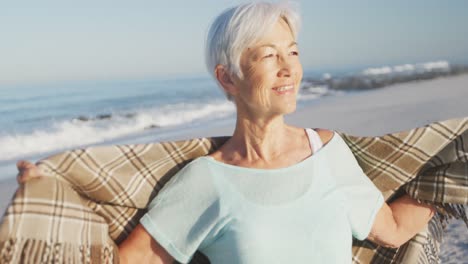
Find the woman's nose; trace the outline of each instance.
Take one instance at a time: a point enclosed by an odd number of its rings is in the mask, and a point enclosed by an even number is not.
[[[288,59],[279,59],[279,69],[277,75],[279,77],[290,77],[293,69],[292,68],[291,64],[286,60]]]

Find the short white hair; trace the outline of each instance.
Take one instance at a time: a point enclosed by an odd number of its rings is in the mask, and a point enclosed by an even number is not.
[[[253,2],[232,7],[225,10],[214,20],[208,32],[205,47],[205,57],[208,70],[217,82],[214,69],[218,65],[223,65],[227,67],[228,71],[241,79],[243,78],[243,74],[240,68],[240,59],[243,51],[248,47],[254,44],[273,27],[280,18],[285,20],[289,27],[294,38],[296,39],[299,30],[300,22],[300,16],[295,7],[289,2],[272,3],[264,2]],[[230,96],[226,94],[227,98],[231,100]]]

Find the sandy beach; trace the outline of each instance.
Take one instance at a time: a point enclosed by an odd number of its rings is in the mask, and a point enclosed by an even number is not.
[[[344,96],[331,96],[322,98],[312,105],[300,109],[286,118],[288,123],[303,127],[318,127],[331,129],[357,135],[374,136],[418,127],[436,121],[460,117],[468,116],[468,75],[457,76],[395,85],[379,89],[359,92]],[[459,222],[455,221],[449,228],[449,233],[446,238],[448,248],[443,246],[442,255],[443,263],[461,263],[464,256],[468,256],[467,228]],[[233,123],[208,129],[199,129],[167,140],[209,136],[228,135],[232,133],[234,127]],[[13,174],[10,180],[0,181],[0,211],[4,211],[16,187]],[[450,253],[450,260],[447,258]]]

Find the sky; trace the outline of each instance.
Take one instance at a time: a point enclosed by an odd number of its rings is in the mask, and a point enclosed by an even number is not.
[[[0,84],[27,83],[67,80],[92,80],[129,79],[208,75],[204,62],[204,39],[209,26],[213,19],[226,8],[246,1],[210,0],[184,1],[175,0],[165,1],[154,0],[150,1],[89,0],[71,1],[67,0],[15,1],[0,0]],[[360,66],[376,66],[444,60],[454,63],[468,63],[468,1],[460,0],[441,1],[437,0],[396,0],[392,1],[336,0],[318,1],[304,0],[298,2],[302,18],[302,27],[298,41],[304,69],[333,69]]]

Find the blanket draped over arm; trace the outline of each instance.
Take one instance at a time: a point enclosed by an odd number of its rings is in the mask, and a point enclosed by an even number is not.
[[[194,158],[213,152],[226,141],[229,137],[214,137],[159,143],[92,147],[67,151],[39,161],[37,165],[47,172],[47,176],[20,185],[4,215],[0,227],[0,263],[118,263],[117,245],[129,234],[145,211],[147,205],[174,174]],[[367,240],[361,241],[353,240],[353,263],[437,263],[440,244],[446,223],[451,218],[463,219],[468,226],[465,210],[468,200],[468,118],[457,118],[433,123],[406,131],[386,134],[382,136],[355,136],[337,131],[348,145],[366,174],[382,192],[389,202],[405,192],[422,202],[435,205],[438,211],[427,227],[398,249],[380,247]],[[198,251],[190,263],[209,263],[208,259]]]

